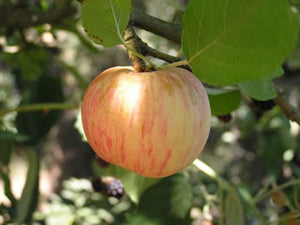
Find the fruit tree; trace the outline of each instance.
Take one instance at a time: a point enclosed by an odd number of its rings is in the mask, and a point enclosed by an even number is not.
[[[296,0],[115,0],[0,0],[0,220],[1,224],[34,224],[167,225],[262,225],[266,224],[283,225],[300,224],[300,91],[299,18],[300,2]]]

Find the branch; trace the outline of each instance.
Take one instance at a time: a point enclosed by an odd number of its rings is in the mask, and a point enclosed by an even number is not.
[[[181,60],[181,58],[169,55],[159,51],[153,48],[152,48],[145,43],[146,45],[145,44],[145,49],[146,55],[148,55],[155,58],[161,59],[169,63],[171,63],[176,62]]]
[[[14,108],[4,109],[0,109],[0,117],[12,112],[25,112],[38,111],[42,111],[47,110],[45,111],[54,110],[74,110],[79,108],[79,105],[74,105],[63,103],[39,103],[41,104],[36,104],[24,105]]]
[[[48,11],[36,13],[26,9],[22,8],[4,7],[5,6],[0,7],[0,27],[3,26],[3,27],[7,26],[9,27],[24,28],[38,25],[46,23],[54,23],[58,21],[62,18],[69,16],[76,12],[76,10],[70,6],[71,0],[62,0],[57,2],[56,7]]]
[[[156,58],[161,59],[167,62],[171,63],[176,62],[181,60],[181,58],[172,56],[165,53],[159,51],[151,47],[140,38],[135,32],[133,28],[129,25],[127,29],[125,31],[124,40],[129,43],[131,43],[132,47],[138,52],[145,56],[146,55]]]
[[[165,38],[178,44],[182,43],[181,42],[182,25],[177,23],[171,23],[151,16],[146,14],[143,12],[137,10],[133,10],[131,14],[130,23],[135,26],[139,28],[143,29],[160,36]]]
[[[260,193],[256,196],[254,197],[253,202],[256,204],[272,194],[274,192],[280,191],[291,186],[296,186],[300,185],[300,179],[295,179],[297,180],[292,180],[281,185],[274,188],[273,189],[268,191],[266,189],[264,192]]]
[[[274,100],[279,107],[280,107],[281,111],[285,114],[288,119],[295,122],[299,125],[300,125],[300,112],[295,109],[288,101],[284,96],[282,92],[278,91],[277,97]]]

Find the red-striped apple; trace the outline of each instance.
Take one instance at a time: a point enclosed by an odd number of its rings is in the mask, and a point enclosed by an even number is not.
[[[204,87],[200,81],[190,72],[181,68],[171,68],[150,72],[134,72],[131,67],[114,67],[104,71],[92,81],[85,94],[82,104],[82,120],[85,133],[89,143],[98,156],[110,163],[118,165],[141,175],[149,177],[164,177],[176,173],[189,165],[201,152],[207,140],[209,134],[211,117],[209,101]]]

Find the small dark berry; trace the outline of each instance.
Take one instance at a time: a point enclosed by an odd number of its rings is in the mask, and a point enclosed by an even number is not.
[[[255,106],[259,109],[263,111],[267,111],[272,109],[276,104],[273,100],[261,101],[259,101],[254,99],[252,100]]]
[[[105,168],[109,166],[111,164],[107,162],[106,161],[99,157],[97,157],[96,161],[99,166]]]
[[[123,196],[124,194],[124,190],[123,185],[119,179],[114,179],[109,183],[107,184],[106,189],[106,194],[109,196],[119,198]]]
[[[226,123],[230,122],[232,119],[232,115],[231,114],[227,114],[225,115],[221,115],[217,116],[218,119],[223,122]]]
[[[105,183],[103,183],[101,178],[99,177],[93,177],[91,180],[92,188],[93,186],[94,191],[99,192],[101,192],[105,190],[106,188],[106,187]]]

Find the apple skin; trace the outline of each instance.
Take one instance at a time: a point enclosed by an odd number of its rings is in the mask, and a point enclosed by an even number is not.
[[[171,68],[150,72],[134,72],[132,67],[114,67],[104,71],[93,80],[86,91],[82,104],[82,121],[87,140],[97,155],[106,161],[147,177],[165,177],[176,173],[189,165],[201,152],[207,140],[210,129],[211,112],[208,97],[202,83],[190,72],[181,68]]]

